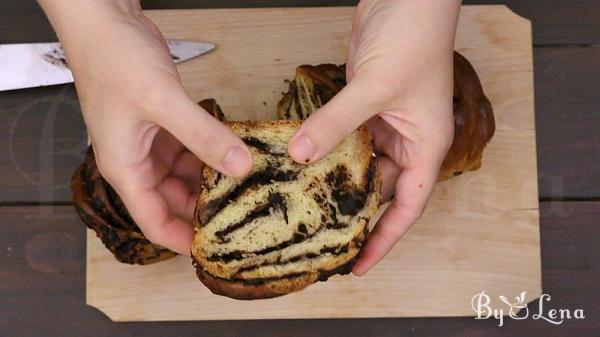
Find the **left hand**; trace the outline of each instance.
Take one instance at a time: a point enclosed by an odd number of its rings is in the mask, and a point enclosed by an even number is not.
[[[362,0],[356,9],[346,68],[348,85],[328,103],[306,120],[289,143],[289,154],[299,163],[314,162],[323,157],[350,133],[366,122],[374,138],[374,145],[383,177],[382,195],[386,199],[395,196],[393,201],[372,231],[353,271],[356,275],[362,275],[384,257],[406,231],[421,215],[437,180],[440,166],[452,142],[453,134],[452,98],[453,92],[453,48],[460,1],[416,0]]]
[[[252,156],[246,145],[233,131],[210,115],[188,96],[181,83],[166,42],[158,29],[144,14],[138,0],[40,0],[65,49],[70,67],[73,72],[78,95],[99,171],[120,196],[135,222],[148,240],[185,256],[189,256],[194,233],[192,222],[200,181],[199,171],[204,163],[228,176],[239,177],[246,175],[252,167]]]

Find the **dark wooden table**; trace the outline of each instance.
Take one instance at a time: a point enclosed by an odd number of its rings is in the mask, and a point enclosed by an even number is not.
[[[534,38],[536,112],[543,279],[544,291],[552,295],[551,307],[558,308],[584,308],[586,319],[555,326],[541,320],[509,321],[500,329],[493,320],[477,321],[470,318],[316,320],[132,323],[113,323],[99,311],[85,305],[85,228],[78,220],[72,207],[68,183],[75,165],[81,160],[86,137],[73,84],[0,93],[0,336],[182,336],[186,335],[227,336],[336,336],[600,336],[600,0],[515,0],[510,1],[465,1],[466,4],[504,3],[521,15],[533,20]],[[0,43],[52,41],[57,39],[34,0],[1,0],[0,5]],[[143,0],[144,8],[237,7],[355,5],[355,0],[279,0],[220,0],[188,1]]]

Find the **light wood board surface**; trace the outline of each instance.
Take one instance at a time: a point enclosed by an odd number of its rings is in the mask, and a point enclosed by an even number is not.
[[[150,266],[131,266],[118,263],[90,230],[87,239],[87,303],[98,308],[115,321],[376,317],[472,316],[471,298],[483,290],[493,298],[492,306],[500,307],[497,295],[513,298],[525,290],[527,302],[541,295],[541,277],[533,90],[531,23],[502,6],[467,6],[462,8],[456,46],[473,64],[493,105],[497,124],[496,134],[485,151],[482,169],[438,184],[423,218],[413,226],[386,258],[364,277],[336,276],[327,282],[315,284],[303,291],[274,299],[244,302],[213,295],[197,280],[189,259],[181,257]],[[353,8],[312,8],[152,11],[147,13],[167,38],[188,39],[215,43],[218,48],[209,54],[179,66],[182,81],[194,100],[213,96],[220,103],[229,119],[272,119],[275,115],[275,106],[286,86],[284,79],[293,77],[295,67],[301,64],[344,63],[351,24]]]

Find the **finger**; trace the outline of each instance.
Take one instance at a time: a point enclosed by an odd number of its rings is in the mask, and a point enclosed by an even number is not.
[[[159,146],[152,146],[150,150],[150,155],[154,158],[159,160],[163,163],[168,167],[172,167],[177,158],[186,150],[179,140],[178,140],[173,136],[166,130],[164,128],[160,128],[160,129],[155,136],[152,142]]]
[[[377,155],[378,164],[382,175],[382,203],[386,202],[393,197],[397,180],[402,170],[392,158],[400,158],[401,154],[401,138],[397,132],[387,123],[378,116],[375,116],[366,123],[370,132],[373,136],[374,142],[374,150]]]
[[[182,180],[193,192],[198,193],[200,189],[201,181],[201,176],[200,171],[202,168],[202,164],[196,156],[190,152],[186,150],[180,154],[178,158],[174,162],[170,175],[174,177]]]
[[[117,189],[133,218],[149,241],[167,248],[185,256],[190,256],[190,251],[191,243],[193,239],[193,230],[192,226],[172,214],[168,205],[164,197],[155,189],[150,188],[146,189],[140,189],[135,186],[117,186]]]
[[[395,190],[396,194],[393,201],[372,231],[369,235],[366,245],[362,250],[358,261],[353,270],[354,274],[359,276],[364,274],[387,254],[401,237],[408,229],[422,215],[427,201],[434,188],[437,177],[439,166],[433,165],[421,165],[407,168],[403,171],[398,180]]]
[[[289,143],[288,150],[292,158],[299,163],[310,163],[318,160],[328,153],[349,134],[376,113],[379,105],[376,95],[372,95],[373,91],[357,78],[352,81],[330,101],[307,119],[296,133]]]
[[[398,179],[402,171],[396,164],[392,159],[386,156],[379,156],[377,159],[378,163],[381,173],[382,177],[381,198],[381,203],[384,203],[388,201],[394,196],[395,186]]]
[[[252,167],[252,158],[249,150],[242,140],[233,133],[225,124],[221,123],[199,106],[190,100],[184,91],[175,90],[166,101],[168,102],[169,110],[177,113],[168,114],[163,110],[154,113],[155,122],[165,128],[202,161],[215,169],[228,176],[239,177],[246,175]]]
[[[354,66],[354,56],[356,49],[356,44],[353,38],[352,37],[349,43],[347,61],[345,69],[346,78],[346,82],[350,82],[352,81],[354,70],[353,72]]]
[[[360,20],[359,15],[355,14],[353,20],[352,31],[349,43],[348,50],[346,68],[346,82],[351,82],[353,77],[354,61],[354,56],[356,52],[357,46],[359,39],[358,35],[360,31]]]
[[[373,140],[374,152],[377,154],[383,154],[391,158],[400,158],[401,153],[402,137],[395,129],[379,116],[376,116],[367,121],[366,125],[373,136]]]
[[[187,184],[180,179],[170,176],[165,178],[157,188],[159,192],[164,198],[172,215],[182,219],[188,223],[191,224],[193,220],[193,216],[198,196],[198,194],[191,190]]]

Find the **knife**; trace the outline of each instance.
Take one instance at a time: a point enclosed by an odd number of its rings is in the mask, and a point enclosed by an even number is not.
[[[73,77],[64,54],[62,47],[59,42],[49,43],[9,44],[0,45],[0,91],[33,87],[61,84],[73,82]],[[208,52],[216,47],[209,43],[180,40],[167,40],[168,47],[175,63],[183,62]]]

